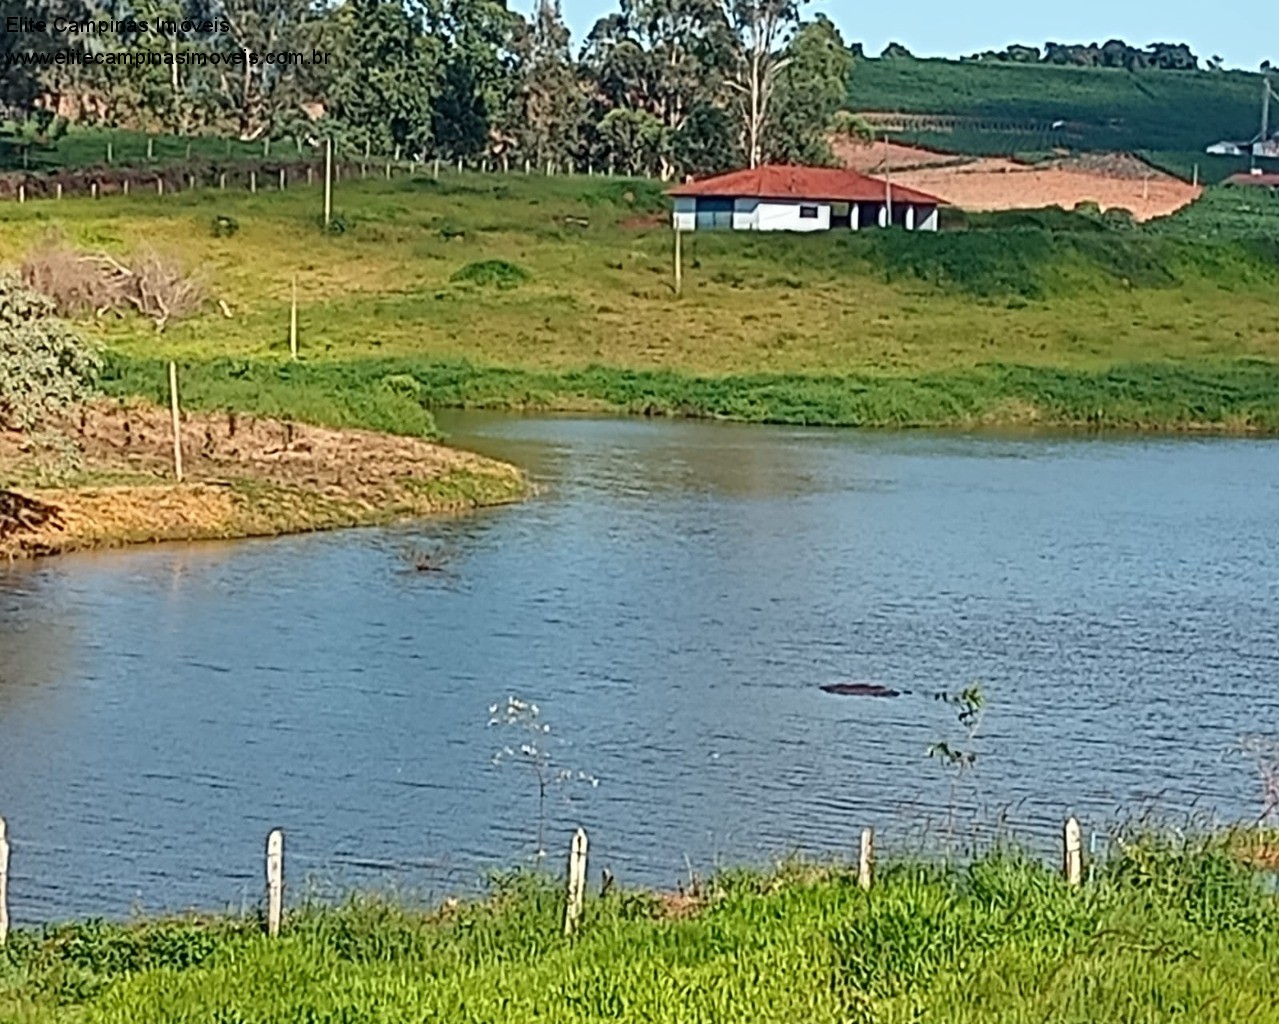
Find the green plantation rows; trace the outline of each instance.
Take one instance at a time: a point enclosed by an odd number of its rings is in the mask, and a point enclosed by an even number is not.
[[[923,130],[905,133],[901,139],[946,150],[973,153],[1043,153],[1059,147],[1077,150],[1144,152],[1157,163],[1189,179],[1197,162],[1204,181],[1216,181],[1242,168],[1239,161],[1205,155],[1205,147],[1222,139],[1250,140],[1257,131],[1260,117],[1261,78],[1256,74],[1241,72],[1128,71],[1124,69],[900,59],[868,59],[857,62],[850,84],[849,102],[852,109],[957,116],[972,121],[943,132]],[[1049,127],[1056,122],[1066,122],[1055,131]]]

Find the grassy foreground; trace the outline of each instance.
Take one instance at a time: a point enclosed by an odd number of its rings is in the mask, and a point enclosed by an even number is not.
[[[1270,324],[1279,253],[1272,241],[1279,203],[1259,190],[1221,190],[1168,222],[1137,228],[1118,218],[1048,212],[953,219],[957,230],[931,236],[871,232],[817,237],[705,234],[686,239],[684,293],[674,294],[665,198],[652,182],[469,174],[339,183],[336,206],[344,232],[326,235],[317,224],[319,189],[266,193],[206,192],[6,205],[0,209],[0,262],[17,263],[51,229],[82,248],[126,252],[149,246],[172,252],[206,280],[211,299],[200,314],[159,334],[137,319],[99,319],[85,326],[105,339],[114,353],[111,391],[158,394],[162,361],[181,362],[189,401],[211,409],[227,405],[321,422],[417,433],[423,409],[449,405],[674,413],[777,422],[880,425],[1101,424],[1158,429],[1279,430],[1279,340]],[[287,360],[288,304],[295,274],[299,290],[302,363]],[[213,217],[231,217],[240,228],[232,237],[213,237]]]
[[[770,1024],[927,1021],[942,1024],[1136,1024],[1181,1019],[1206,1024],[1279,1021],[1273,985],[1279,970],[1279,902],[1222,850],[1130,849],[1077,892],[1044,867],[1010,856],[992,856],[961,870],[901,864],[884,871],[868,895],[846,871],[789,866],[770,876],[736,873],[719,878],[702,903],[621,892],[589,900],[581,934],[571,941],[561,935],[562,898],[558,887],[523,875],[507,879],[487,902],[423,912],[372,898],[358,898],[337,909],[303,908],[290,915],[280,940],[265,940],[255,919],[208,919],[116,925],[93,923],[17,933],[0,956],[0,1020],[26,1022],[371,1022],[679,1022],[683,1024]]]

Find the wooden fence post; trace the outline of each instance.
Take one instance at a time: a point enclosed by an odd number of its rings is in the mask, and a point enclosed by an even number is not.
[[[9,928],[9,918],[7,898],[10,849],[7,837],[7,826],[4,818],[0,816],[0,947],[5,945]]]
[[[330,136],[326,141],[324,198],[323,205],[324,226],[326,231],[330,228],[332,207],[333,161],[332,140]]]
[[[96,199],[99,195],[99,183],[95,181],[91,183],[91,193],[92,197]]]
[[[256,170],[250,170],[250,190],[252,194],[256,194],[257,190],[257,174]]]
[[[25,184],[19,184],[17,197],[20,204],[25,203],[26,197],[26,191]]]
[[[286,188],[286,171],[282,166],[279,171],[279,190],[283,192]]]
[[[584,830],[578,827],[573,837],[570,849],[567,893],[564,932],[566,936],[571,936],[575,931],[583,911],[587,873],[588,838]]]
[[[278,936],[282,917],[283,897],[284,839],[282,830],[277,828],[271,831],[268,837],[266,853],[267,913],[267,935],[273,938]]]
[[[297,291],[297,275],[294,273],[292,284],[291,308],[290,317],[290,349],[292,361],[298,361],[298,314]]]
[[[861,837],[858,878],[859,886],[864,890],[870,890],[873,882],[873,862],[874,858],[873,847],[873,828],[868,827],[863,829]]]
[[[125,177],[122,182],[122,194],[127,197],[129,194],[129,187],[130,179],[127,177]]]
[[[150,161],[154,160],[154,139],[148,135],[147,142],[147,148],[146,159]]]
[[[675,294],[679,296],[682,292],[682,233],[681,226],[677,223],[675,229],[674,264],[674,274]]]
[[[1063,871],[1065,880],[1068,885],[1073,887],[1080,886],[1082,879],[1082,838],[1080,825],[1077,819],[1073,816],[1066,819],[1063,836],[1064,844]]]
[[[55,186],[55,195],[56,199],[61,200],[63,197],[63,184],[59,181]]]
[[[163,196],[164,192],[164,181],[163,177],[157,177],[156,181],[157,195]]]
[[[171,399],[171,409],[175,474],[177,482],[181,483],[183,479],[182,450],[180,428],[180,414],[176,363],[170,360],[169,367],[169,376]]]

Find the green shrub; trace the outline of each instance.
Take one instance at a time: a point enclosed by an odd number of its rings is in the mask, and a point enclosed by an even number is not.
[[[234,217],[219,214],[214,217],[211,224],[211,232],[214,238],[228,238],[236,234],[239,229],[239,223]]]
[[[27,289],[11,276],[0,276],[0,425],[21,430],[37,428],[47,415],[83,399],[93,387],[101,365],[98,348],[56,317],[52,300]]]
[[[514,288],[528,280],[530,276],[522,267],[504,260],[488,260],[467,264],[452,275],[450,281],[504,289]]]

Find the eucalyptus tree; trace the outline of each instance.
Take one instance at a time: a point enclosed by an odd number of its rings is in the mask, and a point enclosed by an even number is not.
[[[322,0],[217,0],[212,12],[226,21],[230,29],[221,42],[227,51],[241,55],[243,61],[220,74],[220,89],[233,99],[237,132],[242,140],[252,140],[296,122],[299,108],[315,94],[314,81],[328,77],[325,65],[277,59],[279,54],[300,53],[309,61],[312,51],[319,49],[328,12]]]
[[[509,106],[515,60],[510,48],[519,21],[502,0],[421,0],[427,31],[440,42],[443,54],[432,114],[436,150],[449,157],[468,157],[487,151],[499,112]]]
[[[802,25],[785,51],[786,64],[778,74],[763,141],[764,158],[770,162],[818,165],[832,163],[833,157],[828,138],[847,97],[848,81],[852,73],[853,59],[837,27],[825,15],[818,15],[815,19]]]
[[[6,31],[0,33],[0,67],[5,71],[0,77],[0,117],[5,111],[22,118],[32,109],[37,93],[37,78],[34,67],[19,62],[20,56],[32,50],[30,38],[27,34]],[[0,24],[6,24],[9,18],[30,17],[34,12],[31,4],[17,0],[0,0]]]
[[[526,23],[521,19],[513,35],[514,83],[503,129],[505,139],[527,158],[542,166],[551,161],[573,160],[581,151],[587,106],[587,95],[572,58],[570,32],[563,20],[559,0],[538,0],[532,20]]]
[[[398,147],[408,152],[423,153],[431,145],[433,105],[437,95],[443,40],[426,32],[420,16],[409,12],[400,0],[346,0],[332,15],[333,79],[326,95],[326,113],[338,122],[344,142],[385,154]]]
[[[764,159],[765,135],[768,127],[770,108],[778,77],[794,58],[783,53],[798,25],[800,8],[808,0],[719,0],[725,18],[731,29],[732,49],[732,70],[726,82],[736,96],[736,108],[740,118],[743,149],[750,167],[757,167]]]
[[[583,54],[583,62],[593,75],[605,114],[617,109],[647,113],[661,129],[656,145],[660,174],[667,179],[676,173],[675,142],[693,111],[718,99],[729,60],[732,42],[719,0],[622,0],[620,10],[596,23]],[[640,135],[648,146],[654,134],[650,125]],[[636,127],[642,122],[632,117],[626,123]]]

